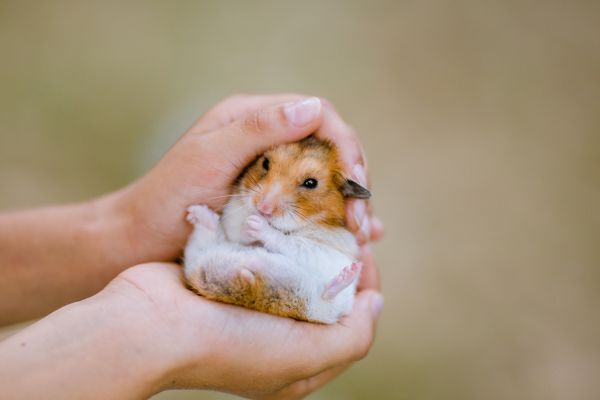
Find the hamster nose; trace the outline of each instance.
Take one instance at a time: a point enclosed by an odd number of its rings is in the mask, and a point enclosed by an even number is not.
[[[258,202],[256,206],[258,212],[264,216],[268,217],[272,216],[274,209],[274,205],[272,202],[268,202],[263,200],[263,201]]]

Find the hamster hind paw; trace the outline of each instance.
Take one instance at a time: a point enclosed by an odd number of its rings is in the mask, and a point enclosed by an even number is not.
[[[362,264],[354,262],[349,266],[343,268],[341,272],[337,275],[326,285],[322,295],[323,300],[330,300],[334,298],[340,292],[351,284],[360,274],[362,268]]]
[[[254,285],[256,281],[254,274],[249,270],[247,269],[243,269],[239,272],[239,276],[242,280],[244,282],[249,285]]]
[[[188,222],[194,225],[201,225],[211,230],[216,230],[219,222],[219,215],[212,211],[208,206],[204,205],[190,205],[187,210],[188,213],[186,218]]]

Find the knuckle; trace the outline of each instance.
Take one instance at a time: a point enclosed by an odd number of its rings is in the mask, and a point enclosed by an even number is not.
[[[242,130],[246,133],[250,134],[254,134],[261,133],[267,129],[269,124],[267,117],[263,111],[260,110],[252,113],[243,119],[242,126]]]

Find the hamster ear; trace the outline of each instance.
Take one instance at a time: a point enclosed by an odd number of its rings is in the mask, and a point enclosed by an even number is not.
[[[341,188],[341,191],[344,197],[349,197],[361,199],[367,199],[371,197],[371,194],[369,190],[354,181],[349,179],[345,179],[343,184]]]

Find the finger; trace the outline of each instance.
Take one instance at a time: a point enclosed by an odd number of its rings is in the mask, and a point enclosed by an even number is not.
[[[360,245],[365,244],[371,241],[378,241],[384,236],[384,228],[380,218],[374,215],[372,204],[358,199],[349,199],[346,203],[346,225],[355,236]]]
[[[371,248],[368,244],[361,247],[360,252],[359,258],[363,264],[363,268],[361,274],[358,286],[358,290],[375,289],[380,291],[380,281],[379,272],[376,266]]]
[[[338,149],[343,168],[348,177],[365,187],[369,187],[366,169],[367,162],[364,152],[357,135],[353,128],[346,124],[337,112],[332,104],[326,100],[322,98],[324,118],[322,125],[317,132],[316,136],[321,138],[330,140],[335,144]],[[347,226],[355,235],[360,245],[370,240],[371,233],[370,222],[368,218],[369,213],[366,201],[354,199],[347,200]]]
[[[366,160],[363,156],[363,150],[357,135],[353,128],[344,122],[331,103],[325,99],[321,99],[323,106],[324,119],[322,125],[316,133],[317,137],[332,141],[337,147],[340,154],[340,159],[345,172],[359,183],[364,186],[366,185],[366,176],[364,170]],[[363,168],[362,173],[359,168]],[[361,179],[363,175],[365,179]]]
[[[242,95],[237,95],[231,96],[222,101],[201,116],[192,126],[188,132],[200,133],[219,128],[229,124],[237,119],[244,117],[247,114],[255,112],[260,108],[297,101],[309,97],[297,94],[277,94],[273,95],[262,95],[258,96]]]
[[[202,136],[202,146],[214,149],[224,149],[228,150],[219,153],[215,162],[218,162],[220,172],[235,178],[244,167],[269,148],[275,145],[297,141],[307,136],[313,132],[322,124],[322,108],[320,99],[313,97],[295,102],[262,108],[241,118],[222,128],[208,133]]]
[[[355,236],[359,244],[366,244],[371,238],[371,222],[368,213],[368,206],[366,200],[354,199],[349,199],[346,203],[346,225]]]
[[[381,239],[383,237],[384,233],[384,229],[383,224],[380,219],[376,216],[371,217],[371,232],[370,236],[372,241],[376,241]]]

